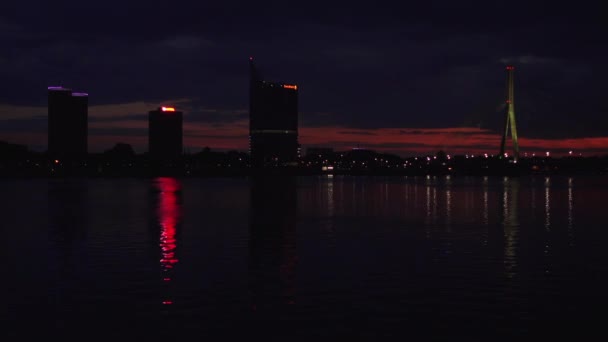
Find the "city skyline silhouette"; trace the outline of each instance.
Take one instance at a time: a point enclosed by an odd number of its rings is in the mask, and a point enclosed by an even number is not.
[[[185,113],[184,144],[192,153],[207,146],[215,150],[247,150],[248,90],[248,69],[243,60],[253,55],[269,79],[298,83],[301,146],[324,147],[347,150],[358,146],[403,156],[427,154],[442,150],[452,153],[492,153],[502,132],[505,79],[501,69],[511,64],[517,67],[516,93],[522,152],[565,154],[572,150],[588,154],[606,154],[606,76],[606,31],[598,4],[569,8],[516,1],[505,4],[473,2],[456,6],[448,2],[409,6],[388,2],[370,9],[356,5],[332,6],[315,1],[304,4],[280,3],[269,5],[199,4],[184,0],[172,5],[151,1],[143,11],[133,4],[119,8],[133,9],[135,14],[114,10],[118,6],[113,0],[100,4],[36,3],[37,12],[32,14],[20,5],[9,8],[0,16],[1,40],[5,48],[1,53],[3,82],[0,86],[0,140],[27,145],[40,152],[46,148],[45,87],[59,84],[90,92],[90,151],[103,152],[118,142],[129,143],[138,154],[146,151],[146,127],[140,122],[141,116],[163,104],[177,106]],[[162,18],[162,25],[150,27],[148,18]]]
[[[454,154],[496,154],[496,144],[504,145],[500,133],[478,127],[426,128],[409,129],[393,128],[373,129],[334,127],[332,132],[330,127],[316,128],[326,137],[336,133],[354,136],[358,141],[350,141],[346,145],[341,142],[331,141],[324,143],[310,143],[310,134],[315,128],[301,127],[304,132],[301,137],[305,145],[301,148],[330,148],[338,150],[347,150],[355,148],[363,148],[397,155],[404,157],[432,155],[438,151],[447,150]],[[603,155],[608,151],[608,137],[561,139],[548,140],[544,139],[527,139],[524,133],[522,150],[525,156],[541,155],[548,153],[558,156],[584,155],[586,156]],[[248,151],[249,147],[243,145],[244,138],[248,140],[250,133],[246,132],[245,121],[233,126],[229,136],[237,142],[232,146],[220,144],[216,146],[204,142],[214,142],[213,137],[223,139],[221,135],[212,136],[206,141],[201,139],[201,145],[193,146],[185,142],[184,151],[194,153],[206,148],[213,148],[220,151]],[[126,141],[140,153],[147,153],[147,136],[142,137],[143,132],[138,131],[134,136],[129,134],[129,130],[116,126],[114,136],[124,135],[113,143],[109,141],[102,149],[93,147],[92,153],[102,152]],[[499,105],[493,116],[497,117],[504,116],[509,105],[508,84],[506,85],[502,101],[506,104]],[[180,111],[189,107],[186,100],[169,100],[157,103],[158,108],[165,106],[177,106]],[[389,143],[389,147],[384,146],[382,141],[382,135],[409,136],[405,141]],[[128,121],[142,128],[141,120],[148,119],[140,113],[129,114]],[[88,111],[93,111],[93,116],[89,115],[93,125],[104,120],[97,117],[99,111],[94,104]],[[187,142],[187,136],[197,135],[197,130],[186,126],[183,133]],[[425,136],[435,136],[435,142],[425,146]],[[414,148],[407,155],[402,148],[409,145],[418,146],[418,149]],[[40,152],[46,150],[41,146],[35,144],[31,146],[25,145]],[[88,130],[92,132],[95,140],[96,128],[90,124]],[[74,92],[75,96],[83,96],[90,97],[88,93]],[[185,112],[184,124],[193,124],[188,121],[188,111]],[[48,86],[48,91],[65,87],[61,86]],[[207,127],[202,129],[214,130],[218,127]],[[153,104],[140,103],[139,107]],[[112,133],[112,128],[107,128],[108,132]],[[249,57],[249,62],[252,63],[253,57]],[[506,66],[507,70],[514,67]],[[21,139],[15,139],[18,143]],[[146,144],[142,145],[144,139]]]

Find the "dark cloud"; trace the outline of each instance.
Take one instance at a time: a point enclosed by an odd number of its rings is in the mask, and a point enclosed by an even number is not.
[[[48,121],[47,116],[32,116],[34,117],[20,118],[15,118],[0,120],[0,132],[10,133],[17,132],[46,133]]]
[[[148,128],[128,128],[114,127],[110,128],[104,127],[89,127],[89,135],[100,136],[117,136],[140,137],[146,137],[147,139],[148,133]]]
[[[119,124],[124,121],[136,121],[147,122],[148,118],[148,114],[130,114],[126,115],[120,115],[116,116],[108,117],[88,116],[88,123],[115,123]]]
[[[235,123],[248,119],[248,109],[224,109],[202,108],[195,105],[188,111],[185,119],[187,122],[198,123],[207,123],[211,124],[218,123]]]
[[[236,139],[232,136],[217,135],[211,134],[198,134],[194,132],[185,132],[185,136],[192,138],[212,139],[229,140],[234,140]]]

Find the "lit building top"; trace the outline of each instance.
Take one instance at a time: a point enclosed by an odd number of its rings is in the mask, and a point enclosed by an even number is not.
[[[77,93],[72,93],[72,96],[81,97],[86,97],[90,94],[82,92],[81,92],[75,92]]]
[[[50,86],[46,89],[54,91],[71,91],[71,89],[62,87],[63,86]]]
[[[285,84],[278,82],[274,82],[263,80],[258,81],[261,82],[264,86],[276,87],[286,89],[298,90],[298,86],[293,84]]]
[[[167,107],[163,106],[162,108],[161,106],[161,111],[164,112],[174,112],[176,111],[174,107]]]

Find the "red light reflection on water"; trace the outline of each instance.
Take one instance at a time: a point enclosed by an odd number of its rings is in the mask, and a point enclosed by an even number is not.
[[[180,213],[180,209],[177,197],[177,193],[180,189],[180,184],[175,178],[161,177],[156,179],[156,186],[159,191],[159,197],[157,211],[156,210],[159,226],[160,224],[160,241],[159,245],[161,249],[161,257],[160,261],[162,273],[162,279],[165,284],[171,281],[170,272],[178,261],[175,251],[177,246],[176,243],[176,228],[179,221]],[[166,299],[162,301],[163,306],[173,304],[173,301]]]

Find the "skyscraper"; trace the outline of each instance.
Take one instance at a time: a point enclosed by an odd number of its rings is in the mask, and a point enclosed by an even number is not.
[[[270,82],[262,80],[250,57],[250,138],[250,145],[251,163],[253,167],[278,166],[290,165],[297,162],[298,154],[298,85]]]
[[[183,118],[182,112],[178,111],[173,107],[161,107],[156,110],[149,112],[149,152],[151,159],[161,162],[169,162],[176,161],[182,155],[183,143],[183,134],[182,132]]]
[[[70,89],[61,87],[48,87],[48,153],[51,158],[66,161],[82,161],[87,155],[88,149],[88,145],[87,141],[88,137],[87,131],[88,127],[88,94],[74,92]]]

